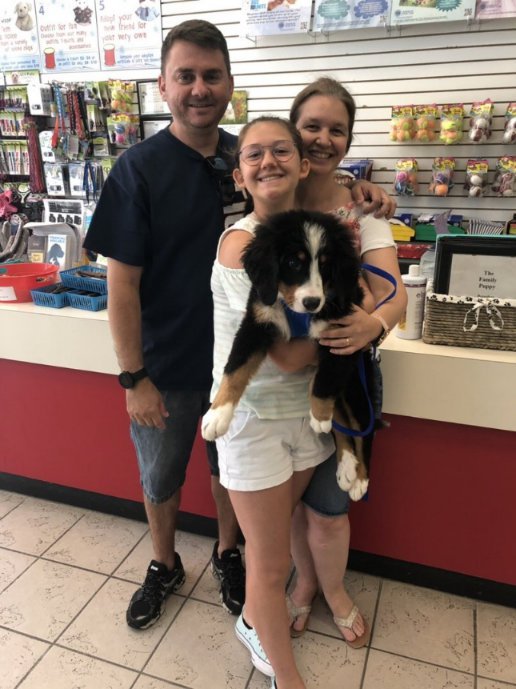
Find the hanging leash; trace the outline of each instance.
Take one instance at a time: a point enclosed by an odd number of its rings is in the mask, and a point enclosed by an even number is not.
[[[343,426],[336,421],[332,419],[332,428],[342,434],[354,437],[366,437],[372,432],[375,422],[375,418],[374,411],[368,389],[365,368],[365,352],[361,350],[358,362],[359,378],[366,397],[369,414],[369,422],[366,429],[363,431],[356,430]],[[397,282],[393,275],[378,267],[364,262],[361,267],[385,279],[390,282],[393,288],[390,294],[374,307],[378,308],[393,298],[397,292]],[[376,352],[376,348],[373,344],[373,350],[372,355],[375,356]]]

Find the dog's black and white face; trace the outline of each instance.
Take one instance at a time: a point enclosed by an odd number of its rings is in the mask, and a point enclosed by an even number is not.
[[[268,222],[257,227],[253,238],[245,252],[243,262],[258,297],[267,306],[271,306],[280,298],[295,312],[318,314],[325,306],[334,305],[340,311],[349,309],[352,303],[360,302],[360,291],[358,287],[359,259],[353,244],[351,233],[335,218],[326,214],[302,211],[288,211],[271,217]]]

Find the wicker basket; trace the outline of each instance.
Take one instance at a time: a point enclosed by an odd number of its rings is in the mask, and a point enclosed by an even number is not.
[[[461,297],[431,293],[427,295],[423,339],[425,343],[516,351],[516,300],[478,297]]]

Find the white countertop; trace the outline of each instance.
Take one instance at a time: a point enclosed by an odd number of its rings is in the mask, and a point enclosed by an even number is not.
[[[516,352],[431,345],[426,344],[421,340],[403,340],[392,333],[381,346],[384,383],[384,411],[391,414],[505,430],[516,431]],[[37,306],[31,303],[0,303],[0,358],[44,365],[117,375],[119,369],[112,345],[106,311],[92,312],[70,308],[56,309]]]

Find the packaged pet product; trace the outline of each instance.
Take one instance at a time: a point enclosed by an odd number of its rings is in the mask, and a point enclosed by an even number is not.
[[[491,187],[492,190],[497,196],[510,197],[514,196],[516,188],[516,157],[510,156],[503,156],[498,162],[494,180]]]
[[[420,105],[418,106],[414,106],[414,115],[416,127],[415,138],[420,142],[426,143],[434,141],[436,137],[436,121],[438,114],[438,110],[436,105]]]
[[[503,137],[503,142],[507,144],[516,143],[516,102],[514,103],[510,103],[508,106],[505,117],[505,127]]]
[[[488,163],[486,159],[478,160],[474,160],[472,159],[467,162],[464,188],[468,191],[468,196],[475,197],[483,196],[484,192],[487,187],[488,177]]]
[[[393,106],[392,111],[390,137],[392,141],[402,142],[409,141],[414,138],[415,132],[415,123],[413,115],[413,106]]]
[[[44,166],[45,179],[48,196],[66,196],[65,175],[64,165],[57,163],[45,163]]]
[[[115,114],[107,118],[107,126],[110,142],[119,146],[130,146],[137,142],[138,122],[139,124],[138,116],[127,114]]]
[[[407,158],[398,160],[395,167],[396,171],[396,175],[394,183],[394,189],[397,194],[401,196],[414,196],[418,190],[417,176],[418,166],[417,161],[413,158]]]
[[[449,157],[436,157],[432,167],[432,180],[429,186],[429,191],[433,193],[434,195],[442,197],[447,196],[449,191],[453,185],[452,180],[456,163],[455,158]]]
[[[469,136],[470,140],[476,143],[484,143],[490,138],[491,134],[493,109],[494,107],[490,99],[484,100],[486,101],[473,103],[470,113],[471,117],[470,122]]]
[[[110,80],[109,84],[110,88],[111,98],[110,106],[113,111],[128,113],[132,111],[132,95],[135,89],[135,86],[133,82],[125,82],[118,80]]]
[[[417,263],[409,266],[409,273],[401,276],[404,285],[407,293],[407,305],[405,311],[398,324],[396,330],[396,335],[403,339],[420,339],[422,334],[426,289],[427,278],[420,273],[420,267]]]
[[[443,105],[441,111],[441,126],[439,140],[446,145],[452,145],[461,141],[463,134],[462,130],[463,126],[464,111],[462,104],[455,104],[451,105]]]

